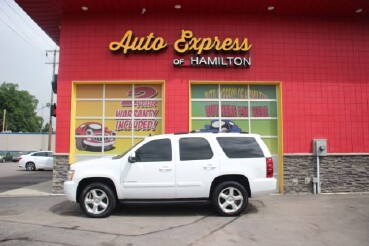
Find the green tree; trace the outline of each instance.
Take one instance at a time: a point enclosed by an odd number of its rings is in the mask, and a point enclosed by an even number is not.
[[[0,87],[0,111],[3,116],[4,108],[6,111],[6,125],[7,130],[11,130],[13,132],[39,132],[42,126],[43,122],[42,117],[37,116],[35,111],[37,107],[38,101],[33,95],[30,95],[28,91],[23,91],[18,89],[18,84],[10,83],[3,82]]]
[[[42,129],[42,132],[49,132],[49,123],[46,123]]]

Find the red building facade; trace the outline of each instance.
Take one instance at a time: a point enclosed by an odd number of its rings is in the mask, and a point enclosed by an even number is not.
[[[335,14],[316,13],[312,10],[299,14],[277,12],[279,6],[275,6],[275,12],[255,8],[255,14],[246,14],[213,6],[213,12],[201,12],[202,6],[196,11],[165,7],[165,11],[151,11],[150,7],[141,6],[134,12],[117,13],[112,7],[99,11],[90,7],[88,11],[81,10],[82,2],[77,11],[77,4],[67,5],[76,9],[69,12],[61,7],[59,34],[53,37],[59,40],[60,54],[57,99],[56,159],[65,164],[66,158],[72,161],[87,156],[75,129],[85,123],[98,122],[106,131],[115,131],[115,149],[111,152],[107,149],[95,151],[91,155],[108,155],[120,151],[118,147],[133,143],[144,135],[143,128],[130,131],[122,125],[119,129],[117,121],[128,119],[121,115],[117,116],[119,100],[129,99],[141,87],[153,87],[159,96],[153,100],[158,106],[151,116],[146,114],[141,120],[145,125],[150,120],[158,126],[147,132],[161,133],[185,132],[198,129],[206,120],[232,120],[245,131],[261,134],[276,158],[276,174],[280,181],[280,192],[309,192],[316,171],[314,162],[312,144],[312,139],[327,139],[328,156],[321,160],[327,171],[322,170],[327,186],[322,185],[322,191],[349,191],[366,190],[360,180],[358,185],[332,181],[328,169],[342,162],[342,170],[344,174],[350,166],[359,166],[358,172],[368,170],[369,136],[369,34],[368,7],[361,16],[352,5],[351,14],[343,14],[337,10]],[[176,49],[176,42],[183,37],[183,31],[191,31],[194,38],[209,38],[210,42],[238,39],[240,43],[246,39],[248,49],[241,51],[213,48],[199,53],[190,50],[181,55]],[[126,32],[132,30],[132,41],[123,44],[133,44],[133,37],[143,38],[154,47],[154,38],[161,38],[166,45],[161,50],[137,51],[120,49],[114,53],[108,46],[115,42],[120,43]],[[47,31],[48,27],[24,1],[16,1]],[[224,97],[222,93],[228,91],[247,91],[245,96]],[[212,90],[216,92],[216,97],[201,96]],[[210,114],[211,105],[216,105],[217,114]],[[109,102],[114,109],[109,115]],[[182,45],[191,44],[189,38]],[[121,91],[123,96],[117,96],[116,91]],[[154,8],[164,7],[158,3]],[[248,111],[241,115],[242,108]],[[228,112],[233,109],[237,110],[233,114]],[[240,8],[246,8],[240,3]],[[263,113],[263,107],[268,109]]]

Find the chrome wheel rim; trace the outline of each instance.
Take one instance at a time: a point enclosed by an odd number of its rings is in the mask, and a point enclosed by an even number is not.
[[[35,169],[33,164],[32,163],[28,163],[26,166],[26,170],[31,171],[33,171]]]
[[[109,204],[109,199],[107,195],[103,190],[99,189],[92,189],[87,193],[85,197],[84,202],[86,209],[89,213],[97,215],[103,213],[107,208]]]
[[[242,193],[237,188],[231,187],[227,187],[220,192],[218,198],[218,204],[222,211],[227,214],[236,212],[242,207],[244,198],[243,197]]]

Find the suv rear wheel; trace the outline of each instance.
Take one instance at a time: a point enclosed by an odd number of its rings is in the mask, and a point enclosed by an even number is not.
[[[246,190],[242,185],[237,182],[231,181],[221,183],[216,186],[212,195],[212,203],[216,210],[219,215],[226,216],[235,216],[240,214],[244,211],[248,204],[248,194]]]
[[[92,183],[85,187],[81,193],[79,200],[80,206],[84,214],[85,214],[89,217],[96,218],[103,218],[109,216],[114,211],[116,204],[116,199],[112,189],[108,186],[102,183]]]

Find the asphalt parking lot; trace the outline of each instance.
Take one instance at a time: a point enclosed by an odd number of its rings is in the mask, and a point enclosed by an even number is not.
[[[0,163],[0,193],[10,190],[12,190],[23,187],[37,184],[42,182],[51,181],[52,179],[52,171],[48,171],[40,170],[31,172],[24,169],[18,167],[18,162],[6,162],[4,163]]]
[[[369,194],[278,195],[272,195],[251,199],[245,213],[238,217],[220,217],[216,215],[212,207],[208,204],[186,205],[141,205],[119,206],[111,217],[103,219],[91,219],[84,216],[80,210],[78,205],[70,202],[63,196],[54,196],[44,191],[40,194],[33,191],[44,188],[49,184],[44,182],[39,185],[33,185],[31,190],[26,187],[22,191],[29,191],[32,196],[27,196],[23,193],[9,191],[7,196],[0,196],[0,245],[162,245],[316,245],[367,245],[369,241]]]

